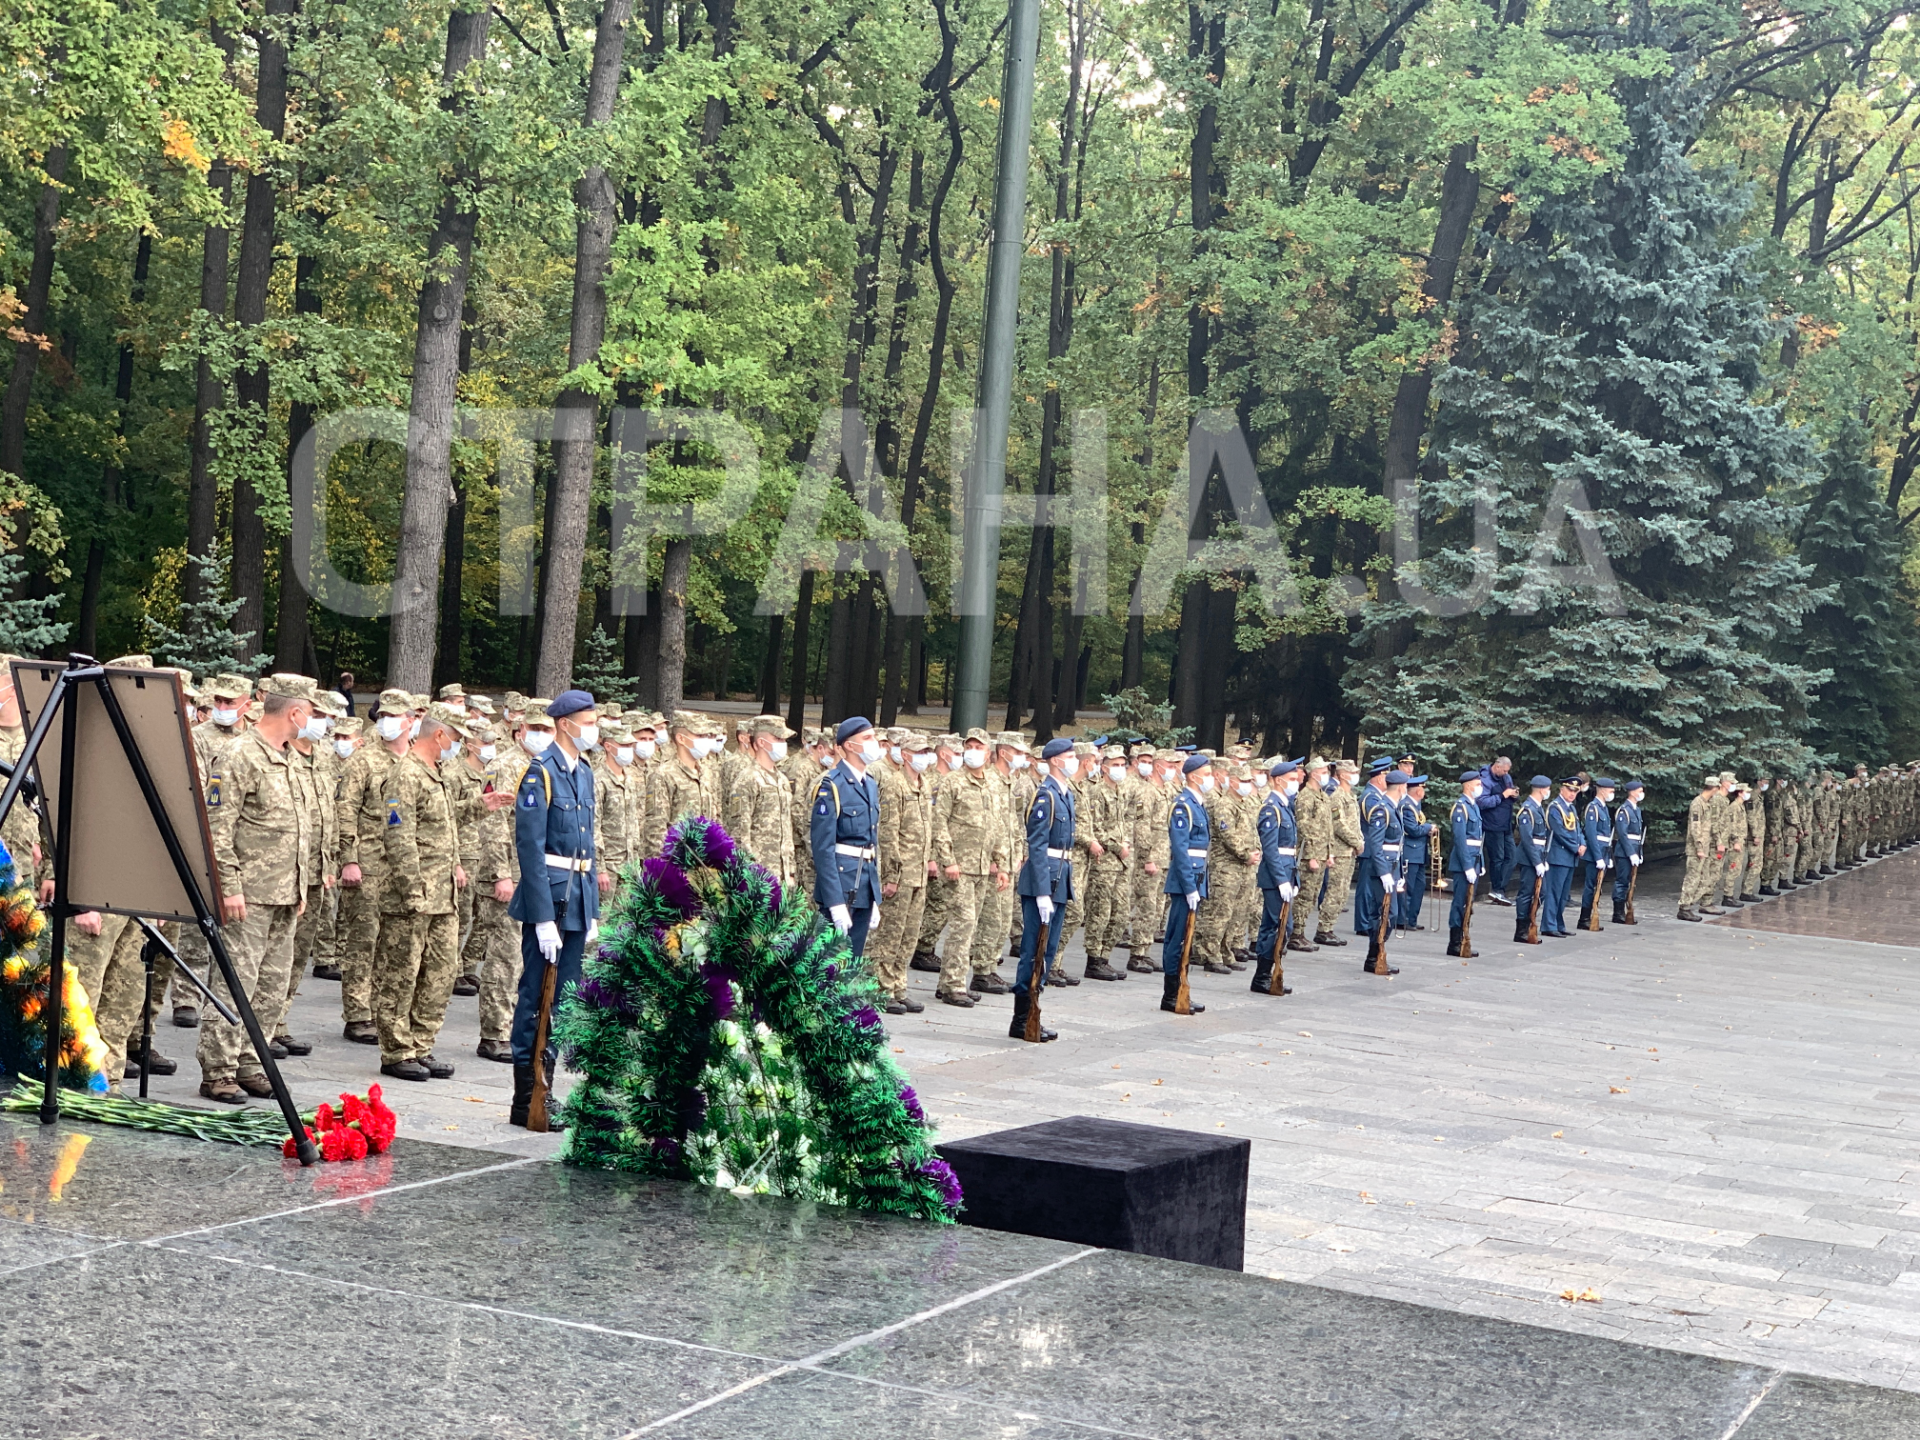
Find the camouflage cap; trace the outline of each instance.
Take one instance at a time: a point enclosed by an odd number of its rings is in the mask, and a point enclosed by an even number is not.
[[[1241,742],[1229,747],[1226,753],[1231,760],[1248,761],[1252,759],[1253,753],[1251,745]]]
[[[224,673],[216,676],[203,687],[203,692],[216,699],[243,700],[251,696],[254,683],[242,675]]]
[[[1330,762],[1322,756],[1314,756],[1309,759],[1305,768],[1310,772],[1316,770],[1325,770],[1330,768]]]
[[[375,713],[393,716],[402,715],[412,708],[412,695],[403,689],[390,688],[381,691],[379,697]]]
[[[1009,748],[1020,754],[1030,754],[1030,747],[1026,738],[1020,731],[1001,731],[994,736],[994,745]]]
[[[1718,783],[1723,784],[1732,784],[1737,781],[1737,777],[1732,771],[1722,771],[1718,777]]]
[[[436,693],[438,698],[442,701],[459,700],[464,702],[466,694],[462,685],[456,682],[452,682],[441,686]]]
[[[689,710],[678,710],[671,718],[670,724],[673,732],[706,737],[723,736],[725,732],[719,723],[705,713]]]
[[[526,702],[526,710],[522,720],[523,724],[550,729],[554,728],[554,721],[547,713],[547,707],[551,702],[547,697],[529,697]]]
[[[490,743],[495,740],[496,734],[493,724],[485,717],[469,717],[465,722],[470,738],[477,743]]]
[[[623,721],[617,717],[610,720],[603,718],[599,725],[599,737],[603,746],[626,746],[632,743],[633,737],[631,732]]]
[[[1704,777],[1701,783],[1702,788],[1718,788],[1722,781],[1719,775],[1710,773]]]
[[[934,747],[934,739],[926,732],[908,728],[900,742],[903,753],[919,753],[931,751]]]
[[[123,668],[150,669],[154,668],[152,657],[146,654],[132,654],[104,661],[105,666],[111,668]]]
[[[625,713],[623,707],[617,703],[611,702],[597,704],[596,711],[599,718],[603,721],[609,719],[623,719]]]
[[[748,722],[748,733],[753,736],[769,735],[782,739],[790,738],[795,732],[787,726],[783,718],[776,715],[764,714],[751,718]]]
[[[964,742],[977,742],[990,746],[995,743],[994,737],[982,727],[972,727],[965,733]]]
[[[1156,748],[1150,744],[1143,742],[1133,745],[1132,756],[1136,759],[1144,758],[1153,759],[1159,754]]]
[[[497,713],[495,704],[490,698],[481,694],[469,694],[466,698],[466,704],[469,712],[478,715],[491,717]]]
[[[754,717],[742,716],[736,718],[734,729],[735,735],[750,733],[750,727]]]
[[[353,738],[364,734],[366,727],[366,721],[359,717],[349,716],[337,721],[332,728],[335,738]]]
[[[416,692],[409,695],[410,704],[408,708],[425,712],[433,702],[432,697],[426,694]]]
[[[1121,744],[1109,744],[1102,752],[1105,759],[1112,760],[1119,760],[1124,761],[1127,757],[1126,747]]]
[[[336,721],[348,718],[344,697],[336,692],[319,690],[316,686],[314,695],[315,709],[321,714]]]
[[[280,672],[268,676],[259,683],[265,695],[306,701],[310,703],[314,701],[314,681],[303,675]]]
[[[456,735],[466,739],[469,733],[464,715],[447,704],[440,702],[431,702],[427,708],[425,718],[432,720],[454,731]]]
[[[1360,769],[1358,762],[1350,758],[1341,758],[1334,767],[1338,773],[1349,774],[1358,774]]]
[[[530,702],[528,697],[515,690],[507,690],[503,698],[503,709],[510,713],[521,713],[528,709]]]
[[[963,747],[962,737],[953,731],[939,735],[934,742],[936,748],[957,751]]]

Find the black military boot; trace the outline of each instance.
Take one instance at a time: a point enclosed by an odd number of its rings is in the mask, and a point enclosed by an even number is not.
[[[1449,926],[1449,942],[1445,953],[1452,957],[1461,957],[1461,928],[1456,926]]]
[[[1739,897],[1741,904],[1759,904],[1760,898],[1757,894],[1744,892]]]
[[[1286,944],[1289,950],[1304,953],[1317,953],[1319,946],[1306,940],[1303,934],[1294,934],[1287,939]]]
[[[1130,949],[1126,969],[1130,973],[1154,973],[1160,968],[1154,964],[1142,948],[1135,947]]]
[[[1348,942],[1328,930],[1322,929],[1314,935],[1314,945],[1321,946],[1344,947]]]
[[[1529,938],[1529,926],[1524,922],[1517,922],[1514,938],[1515,943],[1526,944],[1539,944],[1544,943],[1536,938]]]
[[[1782,892],[1772,884],[1763,884],[1757,892],[1759,896],[1767,897],[1777,896]]]
[[[1179,974],[1175,972],[1163,976],[1163,995],[1160,1007],[1163,1011],[1174,1012],[1177,1004],[1179,987]],[[1189,1011],[1194,1014],[1202,1013],[1206,1007],[1193,998],[1189,992]]]
[[[1271,993],[1283,996],[1292,993],[1291,987],[1285,985],[1283,973],[1280,988],[1276,991],[1271,991],[1274,967],[1281,952],[1277,944],[1272,958],[1265,959],[1255,956],[1254,972],[1250,982],[1250,993],[1264,995]]]
[[[1089,957],[1084,973],[1084,978],[1092,980],[1111,981],[1123,981],[1126,977],[1125,971],[1113,969],[1105,957],[1094,958]]]
[[[1678,909],[1677,918],[1682,921],[1699,923],[1703,918],[1693,907],[1683,906]]]
[[[1614,901],[1611,923],[1617,925],[1626,925],[1638,922],[1629,921],[1625,915],[1623,902]]]
[[[515,1062],[513,1069],[513,1094],[510,1104],[509,1125],[525,1128],[527,1124],[535,1076],[534,1065]]]

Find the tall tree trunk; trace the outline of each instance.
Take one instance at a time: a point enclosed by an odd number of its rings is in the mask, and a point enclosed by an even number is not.
[[[686,654],[686,596],[689,577],[692,543],[690,538],[677,537],[667,540],[664,554],[661,588],[661,621],[659,630],[658,691],[656,707],[671,718],[682,702]]]
[[[239,470],[233,479],[231,520],[233,593],[240,602],[232,620],[235,658],[243,661],[262,649],[265,629],[266,538],[259,497],[246,470]],[[248,177],[244,206],[240,253],[234,289],[234,319],[241,331],[256,330],[265,321],[276,239],[277,178],[270,170],[256,169]],[[276,143],[284,138],[287,108],[288,52],[280,27],[270,23],[293,15],[298,0],[267,0],[265,11],[269,24],[254,33],[258,60],[255,119]],[[268,431],[269,370],[264,363],[237,373],[236,396],[256,444],[263,447]]]
[[[780,669],[784,651],[783,639],[784,617],[779,615],[768,616],[767,637],[759,682],[760,708],[762,714],[778,714],[780,705],[781,689]]]
[[[544,693],[555,694],[572,672],[580,590],[589,520],[596,445],[596,400],[590,391],[576,386],[561,393],[557,406],[555,531],[549,542],[550,566],[542,581],[549,589],[534,683]],[[595,363],[604,338],[608,302],[605,288],[615,223],[616,191],[604,165],[594,162],[573,187],[578,214],[569,355],[569,364],[577,368]],[[618,95],[632,0],[604,0],[597,26],[583,125],[588,132],[604,126],[612,115]]]
[[[465,297],[479,212],[463,202],[473,177],[464,163],[440,203],[418,300],[401,533],[394,578],[387,684],[415,691],[427,690],[433,677],[441,554],[453,492],[450,465]],[[455,90],[459,80],[484,54],[491,11],[454,9],[449,16],[443,69],[444,109],[459,110],[467,103]],[[551,519],[543,534],[543,554],[550,554]],[[541,601],[546,599],[548,561],[543,559]]]
[[[462,476],[448,465],[452,500],[447,512],[438,617],[438,634],[433,671],[436,686],[460,680],[463,631],[464,555],[467,499]],[[476,316],[470,293],[464,301],[457,363],[458,373],[462,378],[471,372]]]
[[[218,485],[213,468],[211,416],[222,405],[223,385],[203,348],[196,365],[195,415],[190,440],[187,540],[187,563],[183,579],[183,601],[191,605],[211,599],[209,570],[205,563],[216,549]],[[199,307],[203,324],[223,323],[227,312],[231,241],[228,225],[211,225],[204,230]],[[223,215],[230,205],[232,173],[225,161],[216,158],[209,167],[208,180]],[[216,29],[214,36],[216,43],[231,57],[232,42]]]
[[[835,576],[833,596],[829,606],[829,621],[827,630],[825,675],[821,687],[823,725],[831,725],[851,714],[851,646],[848,638],[852,628],[851,598],[848,578],[843,574]]]
[[[280,544],[280,586],[275,638],[275,669],[285,672],[304,672],[311,643],[309,598],[293,561],[291,527]],[[295,261],[294,313],[302,315],[318,315],[322,309],[318,286],[319,258],[311,254],[300,254]],[[294,401],[289,408],[287,455],[289,464],[315,420],[315,407],[307,401]]]
[[[1123,645],[1120,689],[1124,690],[1141,685],[1144,677],[1144,615],[1136,612],[1130,598],[1138,596],[1144,561],[1135,565],[1129,592],[1130,600]],[[1140,458],[1141,473],[1151,479],[1154,463],[1154,441],[1153,428],[1156,422],[1161,378],[1160,362],[1156,355],[1150,363],[1146,400],[1143,409],[1143,441]],[[1137,516],[1130,526],[1131,539],[1144,558],[1145,520]]]
[[[922,257],[925,198],[923,186],[923,153],[916,148],[910,161],[909,220],[902,240],[889,331],[889,345],[883,373],[884,395],[880,417],[875,429],[875,446],[882,472],[889,477],[898,477],[902,460],[899,421],[901,397],[897,393],[908,347],[908,311],[918,292],[917,269]],[[886,678],[878,701],[880,723],[886,727],[896,723],[903,678],[899,673],[904,624],[887,603],[884,638],[875,655],[875,671],[884,660]],[[902,523],[910,538],[918,495],[902,495]],[[901,567],[911,564],[911,546],[894,559]]]
[[[115,451],[103,466],[100,489],[101,511],[94,534],[89,543],[81,595],[76,645],[83,654],[96,655],[98,606],[103,581],[106,540],[103,530],[123,507],[119,445],[124,445],[134,372],[134,348],[129,340],[118,346],[115,392],[117,418]],[[131,307],[136,311],[144,302],[152,248],[152,234],[143,231],[138,240],[130,297]]]
[[[809,569],[801,574],[794,613],[789,690],[789,706],[786,723],[797,732],[803,729],[808,691],[809,650],[810,626],[816,575]]]
[[[45,335],[61,200],[61,187],[70,157],[65,145],[49,148],[43,165],[49,180],[41,186],[35,202],[33,245],[21,324],[25,336],[16,343],[13,366],[0,415],[0,469],[23,480],[26,418],[32,383],[43,348],[49,346]]]

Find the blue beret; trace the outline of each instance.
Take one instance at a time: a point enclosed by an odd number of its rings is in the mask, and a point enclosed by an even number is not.
[[[847,718],[840,722],[835,731],[836,743],[843,745],[853,736],[873,728],[872,723],[866,718],[859,715]]]
[[[1046,743],[1041,753],[1042,760],[1050,760],[1055,757],[1072,753],[1073,749],[1073,741],[1064,737],[1056,737]]]
[[[555,719],[562,718],[595,708],[595,698],[586,690],[569,688],[563,691],[546,706],[548,716]]]
[[[1610,777],[1601,776],[1594,778],[1593,783],[1596,789],[1603,788],[1615,788],[1616,784],[1615,780]]]
[[[1530,779],[1529,784],[1533,788],[1551,788],[1552,784],[1551,780],[1545,775],[1537,774]]]
[[[1203,754],[1195,753],[1188,755],[1182,767],[1183,774],[1190,774],[1211,764],[1210,758]]]
[[[1388,787],[1408,784],[1408,777],[1406,773],[1397,769],[1392,769],[1385,772],[1385,780]]]
[[[1415,774],[1407,777],[1406,783],[1410,786],[1428,784],[1429,777],[1424,774]],[[1388,783],[1392,783],[1391,775]]]
[[[1630,793],[1637,790],[1644,791],[1645,787],[1644,783],[1637,780],[1629,780],[1624,782],[1619,788],[1625,793]]]
[[[1380,774],[1394,768],[1395,762],[1389,758],[1381,757],[1370,763],[1369,774],[1374,775]]]
[[[1282,759],[1275,762],[1269,769],[1269,775],[1273,778],[1280,778],[1296,772],[1299,768],[1299,762]]]
[[[1480,772],[1476,769],[1469,769],[1461,772],[1459,776],[1460,783],[1464,783],[1481,778]]]

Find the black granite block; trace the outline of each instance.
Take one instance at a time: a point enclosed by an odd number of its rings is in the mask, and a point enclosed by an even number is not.
[[[1741,1440],[1911,1440],[1920,1433],[1920,1395],[1801,1375],[1788,1375],[1774,1388],[1738,1432]]]
[[[946,1143],[940,1151],[959,1176],[965,1198],[962,1219],[971,1225],[1236,1270],[1243,1269],[1250,1140],[1078,1116]]]

